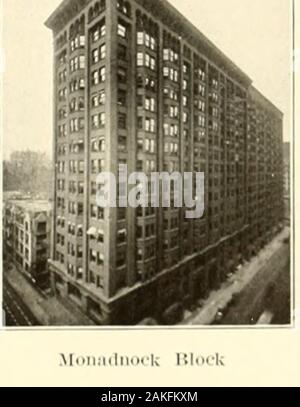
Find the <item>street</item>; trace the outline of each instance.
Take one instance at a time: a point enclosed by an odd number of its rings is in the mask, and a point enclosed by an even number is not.
[[[255,324],[258,320],[261,314],[265,311],[271,311],[274,315],[273,323],[282,325],[290,323],[290,303],[289,299],[290,277],[289,250],[289,245],[282,247],[274,256],[269,263],[265,265],[243,291],[240,296],[240,299],[236,301],[236,304],[228,309],[223,319],[218,322],[222,325],[248,325]]]
[[[4,280],[3,297],[3,308],[5,312],[5,317],[4,326],[17,326],[22,327],[39,326],[40,324],[29,309],[24,303],[20,297],[12,287]]]
[[[184,321],[180,324],[187,325],[225,325],[229,326],[246,325],[251,325],[257,323],[261,315],[266,311],[273,312],[272,324],[290,324],[290,249],[289,242],[285,243],[289,236],[289,229],[286,228],[278,235],[254,257],[251,261],[246,263],[224,282],[219,289],[210,293],[209,297],[201,302],[195,311],[186,314]]]

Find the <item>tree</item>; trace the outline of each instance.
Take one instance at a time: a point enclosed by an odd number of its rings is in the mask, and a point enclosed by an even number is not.
[[[52,166],[51,162],[45,153],[37,152],[29,150],[24,151],[16,151],[11,154],[9,161],[3,161],[3,177],[4,191],[18,191],[34,195],[43,193],[50,197],[52,173]]]

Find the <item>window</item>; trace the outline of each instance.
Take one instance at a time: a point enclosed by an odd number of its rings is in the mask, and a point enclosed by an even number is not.
[[[118,77],[118,81],[121,83],[126,83],[127,78],[127,74],[126,69],[120,67],[119,66],[117,75]]]
[[[84,47],[85,45],[85,36],[84,35],[80,35],[79,38],[79,45],[80,47]]]
[[[94,128],[98,128],[99,126],[99,116],[97,115],[93,115],[92,118],[92,127]]]
[[[100,105],[104,105],[105,103],[106,98],[105,91],[101,91],[99,95],[99,103]]]
[[[103,126],[101,127],[105,126],[105,121],[106,117],[104,112],[100,113],[100,118],[99,123],[100,121],[100,126]]]
[[[123,38],[126,38],[127,30],[125,26],[120,23],[118,25],[118,35]]]
[[[105,59],[106,55],[106,46],[105,44],[101,46],[100,49],[100,56],[101,60],[104,59]]]
[[[104,234],[103,230],[98,230],[98,241],[99,243],[103,243],[104,241]]]
[[[78,192],[79,194],[83,194],[84,192],[84,186],[83,182],[79,182],[78,185]]]
[[[119,89],[118,92],[118,104],[121,106],[125,106],[126,104],[126,91]]]
[[[126,253],[124,252],[120,252],[122,253],[118,253],[117,257],[117,261],[116,264],[117,268],[123,267],[126,263]]]
[[[80,56],[79,59],[79,67],[80,69],[84,69],[85,67],[85,56]]]
[[[144,64],[144,54],[142,52],[138,52],[137,55],[137,66],[143,66]]]
[[[144,32],[138,32],[137,35],[137,44],[140,45],[144,45]]]
[[[99,265],[103,265],[104,263],[104,254],[98,252],[97,257],[97,264]]]
[[[92,74],[92,84],[95,85],[99,84],[99,73],[98,71],[94,71]]]
[[[98,49],[94,49],[92,52],[92,63],[96,63],[99,62],[99,51]]]
[[[149,34],[146,33],[145,36],[145,45],[148,47],[150,47],[150,38]]]
[[[104,26],[101,26],[100,32],[100,36],[103,37],[106,35],[106,25],[102,25]]]
[[[98,29],[97,29],[93,31],[92,36],[92,40],[93,42],[97,42],[98,41],[100,37],[100,33]]]
[[[120,113],[118,115],[118,128],[121,129],[126,129],[126,114]]]
[[[98,253],[94,250],[90,250],[90,261],[94,263],[96,262],[97,254]]]
[[[150,46],[151,50],[155,50],[156,46],[156,42],[154,38],[152,36],[150,39]]]
[[[156,63],[155,58],[151,57],[150,64],[150,68],[153,70],[157,69],[156,68]]]
[[[119,230],[117,234],[117,240],[118,244],[121,244],[126,242],[127,237],[127,233],[126,229],[121,229],[123,230]]]
[[[92,106],[95,107],[99,106],[99,100],[98,95],[93,95],[92,98]]]
[[[127,56],[127,50],[126,46],[122,45],[123,44],[118,44],[118,48],[117,52],[118,58],[123,59],[121,60],[126,60]]]
[[[122,151],[126,150],[127,144],[127,138],[124,136],[119,135],[118,138],[118,149]]]
[[[100,80],[101,82],[105,82],[106,74],[106,68],[104,67],[103,66],[100,70]]]
[[[149,55],[147,54],[145,54],[145,65],[146,67],[150,67],[150,59],[151,59]]]
[[[80,174],[84,173],[84,161],[79,161],[79,173],[82,173]]]

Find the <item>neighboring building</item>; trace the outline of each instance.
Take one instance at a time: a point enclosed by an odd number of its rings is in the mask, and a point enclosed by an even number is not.
[[[290,186],[290,164],[291,166],[290,157],[290,144],[289,142],[285,142],[283,146],[283,153],[284,171],[283,169],[284,177],[284,194],[285,216],[285,220],[289,222],[290,220],[290,193],[291,195]]]
[[[283,222],[284,211],[283,196],[283,183],[282,126],[282,115],[261,93],[250,87],[249,92],[248,119],[247,150],[247,161],[248,165],[247,176],[248,194],[247,192],[248,210],[249,238],[253,245],[263,246],[274,234],[274,229]]]
[[[24,273],[41,288],[49,286],[49,274],[47,264],[50,252],[51,205],[48,201],[27,201],[12,200],[5,203],[3,211],[3,232],[4,256],[14,262],[18,269]]]
[[[3,191],[3,194],[2,198],[4,202],[8,201],[9,200],[27,200],[28,198],[28,196],[23,193],[19,191]]]
[[[71,298],[100,324],[134,324],[145,318],[152,318],[164,324],[175,312],[205,296],[222,282],[244,258],[249,258],[281,228],[283,213],[282,186],[282,113],[250,85],[252,80],[165,0],[106,1],[84,0],[64,0],[45,24],[54,31],[54,87],[55,91],[54,154],[56,164],[52,248],[50,265],[53,290],[59,295]],[[96,175],[103,170],[117,173],[118,163],[127,163],[129,171],[184,171],[205,172],[205,216],[201,219],[188,220],[184,218],[185,209],[101,208],[96,205]]]

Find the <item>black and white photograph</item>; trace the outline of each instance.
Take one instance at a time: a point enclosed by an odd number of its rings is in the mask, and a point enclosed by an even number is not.
[[[279,0],[4,0],[3,40],[6,45],[1,59],[3,104],[2,116],[2,325],[4,330],[50,328],[100,329],[107,327],[202,329],[293,327],[293,193],[293,72],[292,7],[289,1]]]

